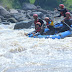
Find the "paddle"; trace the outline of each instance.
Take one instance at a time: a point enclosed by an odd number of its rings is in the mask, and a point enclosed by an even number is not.
[[[72,32],[72,29],[67,23],[63,22],[65,25],[69,27]]]

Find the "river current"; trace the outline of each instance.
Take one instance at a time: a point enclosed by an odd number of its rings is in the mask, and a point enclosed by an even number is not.
[[[14,24],[6,25],[2,25],[1,23],[0,28],[0,72],[72,72],[72,37],[67,37],[63,39],[47,39],[41,38],[43,39],[35,38],[30,38],[24,35],[24,33],[26,33],[30,32],[34,30],[33,28],[29,29],[15,30],[13,30]]]

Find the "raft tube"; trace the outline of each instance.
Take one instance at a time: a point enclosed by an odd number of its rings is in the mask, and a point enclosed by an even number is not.
[[[56,39],[57,38],[58,39],[64,38],[71,35],[72,33],[70,30],[55,35],[39,35],[36,38],[38,37],[38,38],[52,38],[52,39]],[[34,37],[35,38],[35,37]]]
[[[47,38],[45,39],[49,38],[56,39],[61,39],[71,35],[72,33],[69,29],[68,31],[67,31],[53,35],[43,35],[33,36],[33,34],[29,35],[29,37],[38,38]]]

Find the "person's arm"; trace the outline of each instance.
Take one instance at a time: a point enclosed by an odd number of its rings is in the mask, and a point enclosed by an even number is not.
[[[61,13],[60,15],[54,17],[54,18],[59,17],[61,17]]]
[[[66,10],[66,8],[62,9],[56,9],[61,12]]]
[[[42,26],[44,23],[40,18],[39,20],[39,21],[41,24]]]

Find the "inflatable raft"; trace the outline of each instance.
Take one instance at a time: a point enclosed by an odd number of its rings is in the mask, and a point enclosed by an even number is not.
[[[72,30],[69,30],[64,32],[53,34],[55,35],[44,35],[36,34],[36,36],[32,36],[34,35],[31,33],[28,34],[29,37],[38,38],[48,38],[57,39],[61,39],[71,35],[72,34]],[[64,25],[60,23],[61,24],[57,24],[53,27],[60,27]],[[45,32],[49,30],[47,27],[44,31]],[[72,27],[72,26],[71,25],[71,27]]]

